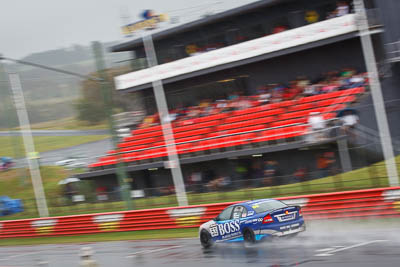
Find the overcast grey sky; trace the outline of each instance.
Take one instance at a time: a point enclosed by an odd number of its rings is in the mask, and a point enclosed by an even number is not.
[[[192,20],[207,12],[213,12],[223,10],[256,1],[254,0],[149,0],[144,1],[132,0],[2,0],[0,20],[0,53],[9,57],[20,58],[31,53],[66,47],[76,44],[86,45],[95,40],[104,41],[121,41],[125,39],[120,32],[120,27],[123,23],[122,14],[129,15],[132,22],[140,20],[139,15],[144,9],[151,9],[158,13],[167,13],[171,16],[179,16],[181,22]]]

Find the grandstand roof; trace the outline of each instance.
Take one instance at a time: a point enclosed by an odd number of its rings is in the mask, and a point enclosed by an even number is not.
[[[354,38],[358,38],[359,34],[357,32],[349,33],[314,42],[301,45],[265,54],[261,56],[254,57],[234,62],[212,67],[197,71],[169,78],[163,80],[163,85],[168,84],[176,82],[181,80],[188,79],[199,76],[240,66],[257,62],[266,60],[285,55],[302,51],[334,43],[343,41]],[[141,90],[151,88],[151,83],[147,83],[141,85],[135,86],[128,89],[124,89],[125,92],[132,92]]]
[[[177,34],[183,32],[202,26],[210,24],[216,22],[221,21],[229,17],[246,13],[264,7],[277,4],[278,3],[289,2],[294,0],[262,0],[245,5],[235,8],[209,16],[187,23],[162,31],[153,34],[153,40],[159,40],[171,35]],[[142,46],[142,38],[138,38],[133,40],[123,43],[111,47],[111,51],[114,52],[132,51],[134,48]]]

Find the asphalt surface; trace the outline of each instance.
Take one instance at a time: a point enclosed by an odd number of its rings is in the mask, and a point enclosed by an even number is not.
[[[40,164],[48,166],[49,165],[54,165],[58,161],[63,160],[68,157],[84,157],[83,161],[89,164],[95,162],[97,157],[101,156],[106,154],[106,152],[112,149],[111,138],[102,140],[91,142],[70,147],[58,149],[40,153]],[[20,167],[28,164],[26,159],[16,159],[16,166]]]
[[[109,130],[33,130],[31,131],[33,136],[77,136],[96,135],[105,135],[109,134]],[[0,136],[19,136],[23,133],[20,131],[0,131]]]
[[[0,247],[0,266],[79,266],[79,249],[89,245],[95,252],[93,258],[102,266],[188,266],[192,267],[203,266],[257,266],[272,267],[303,266],[380,266],[399,266],[400,256],[400,220],[389,222],[367,222],[357,223],[349,221],[344,221],[315,222],[309,223],[307,231],[293,239],[281,239],[254,245],[249,247],[242,244],[219,244],[208,250],[202,249],[197,239],[176,239],[170,240],[105,242],[86,244],[70,244],[5,247]]]

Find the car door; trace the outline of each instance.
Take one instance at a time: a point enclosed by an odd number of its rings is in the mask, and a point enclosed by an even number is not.
[[[231,206],[227,208],[222,212],[220,214],[216,219],[216,225],[214,230],[213,228],[214,234],[218,234],[218,236],[217,240],[222,240],[220,241],[233,239],[241,236],[240,225],[240,218],[242,214],[243,209],[241,208],[236,208],[239,206]],[[236,212],[234,216],[233,211],[236,210]]]

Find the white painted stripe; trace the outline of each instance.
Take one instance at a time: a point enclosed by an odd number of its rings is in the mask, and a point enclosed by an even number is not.
[[[336,248],[330,247],[332,248],[327,248],[315,250],[317,252],[325,252],[334,250]]]
[[[330,251],[328,252],[330,253],[323,253],[314,255],[317,256],[323,256],[321,257],[328,256],[332,256],[333,254],[334,253],[342,251],[347,250],[354,248],[368,245],[373,243],[384,242],[389,241],[387,240],[372,240],[374,241],[370,241],[357,244],[350,246],[337,249]]]
[[[39,254],[39,252],[29,252],[31,253],[18,254],[9,256],[5,258],[0,259],[0,261],[4,261],[14,258],[22,257],[36,254]]]
[[[127,258],[131,258],[136,256],[140,254],[149,254],[162,251],[168,250],[176,248],[180,248],[183,246],[169,246],[171,247],[159,248],[161,249],[145,250],[133,253],[125,257]]]

